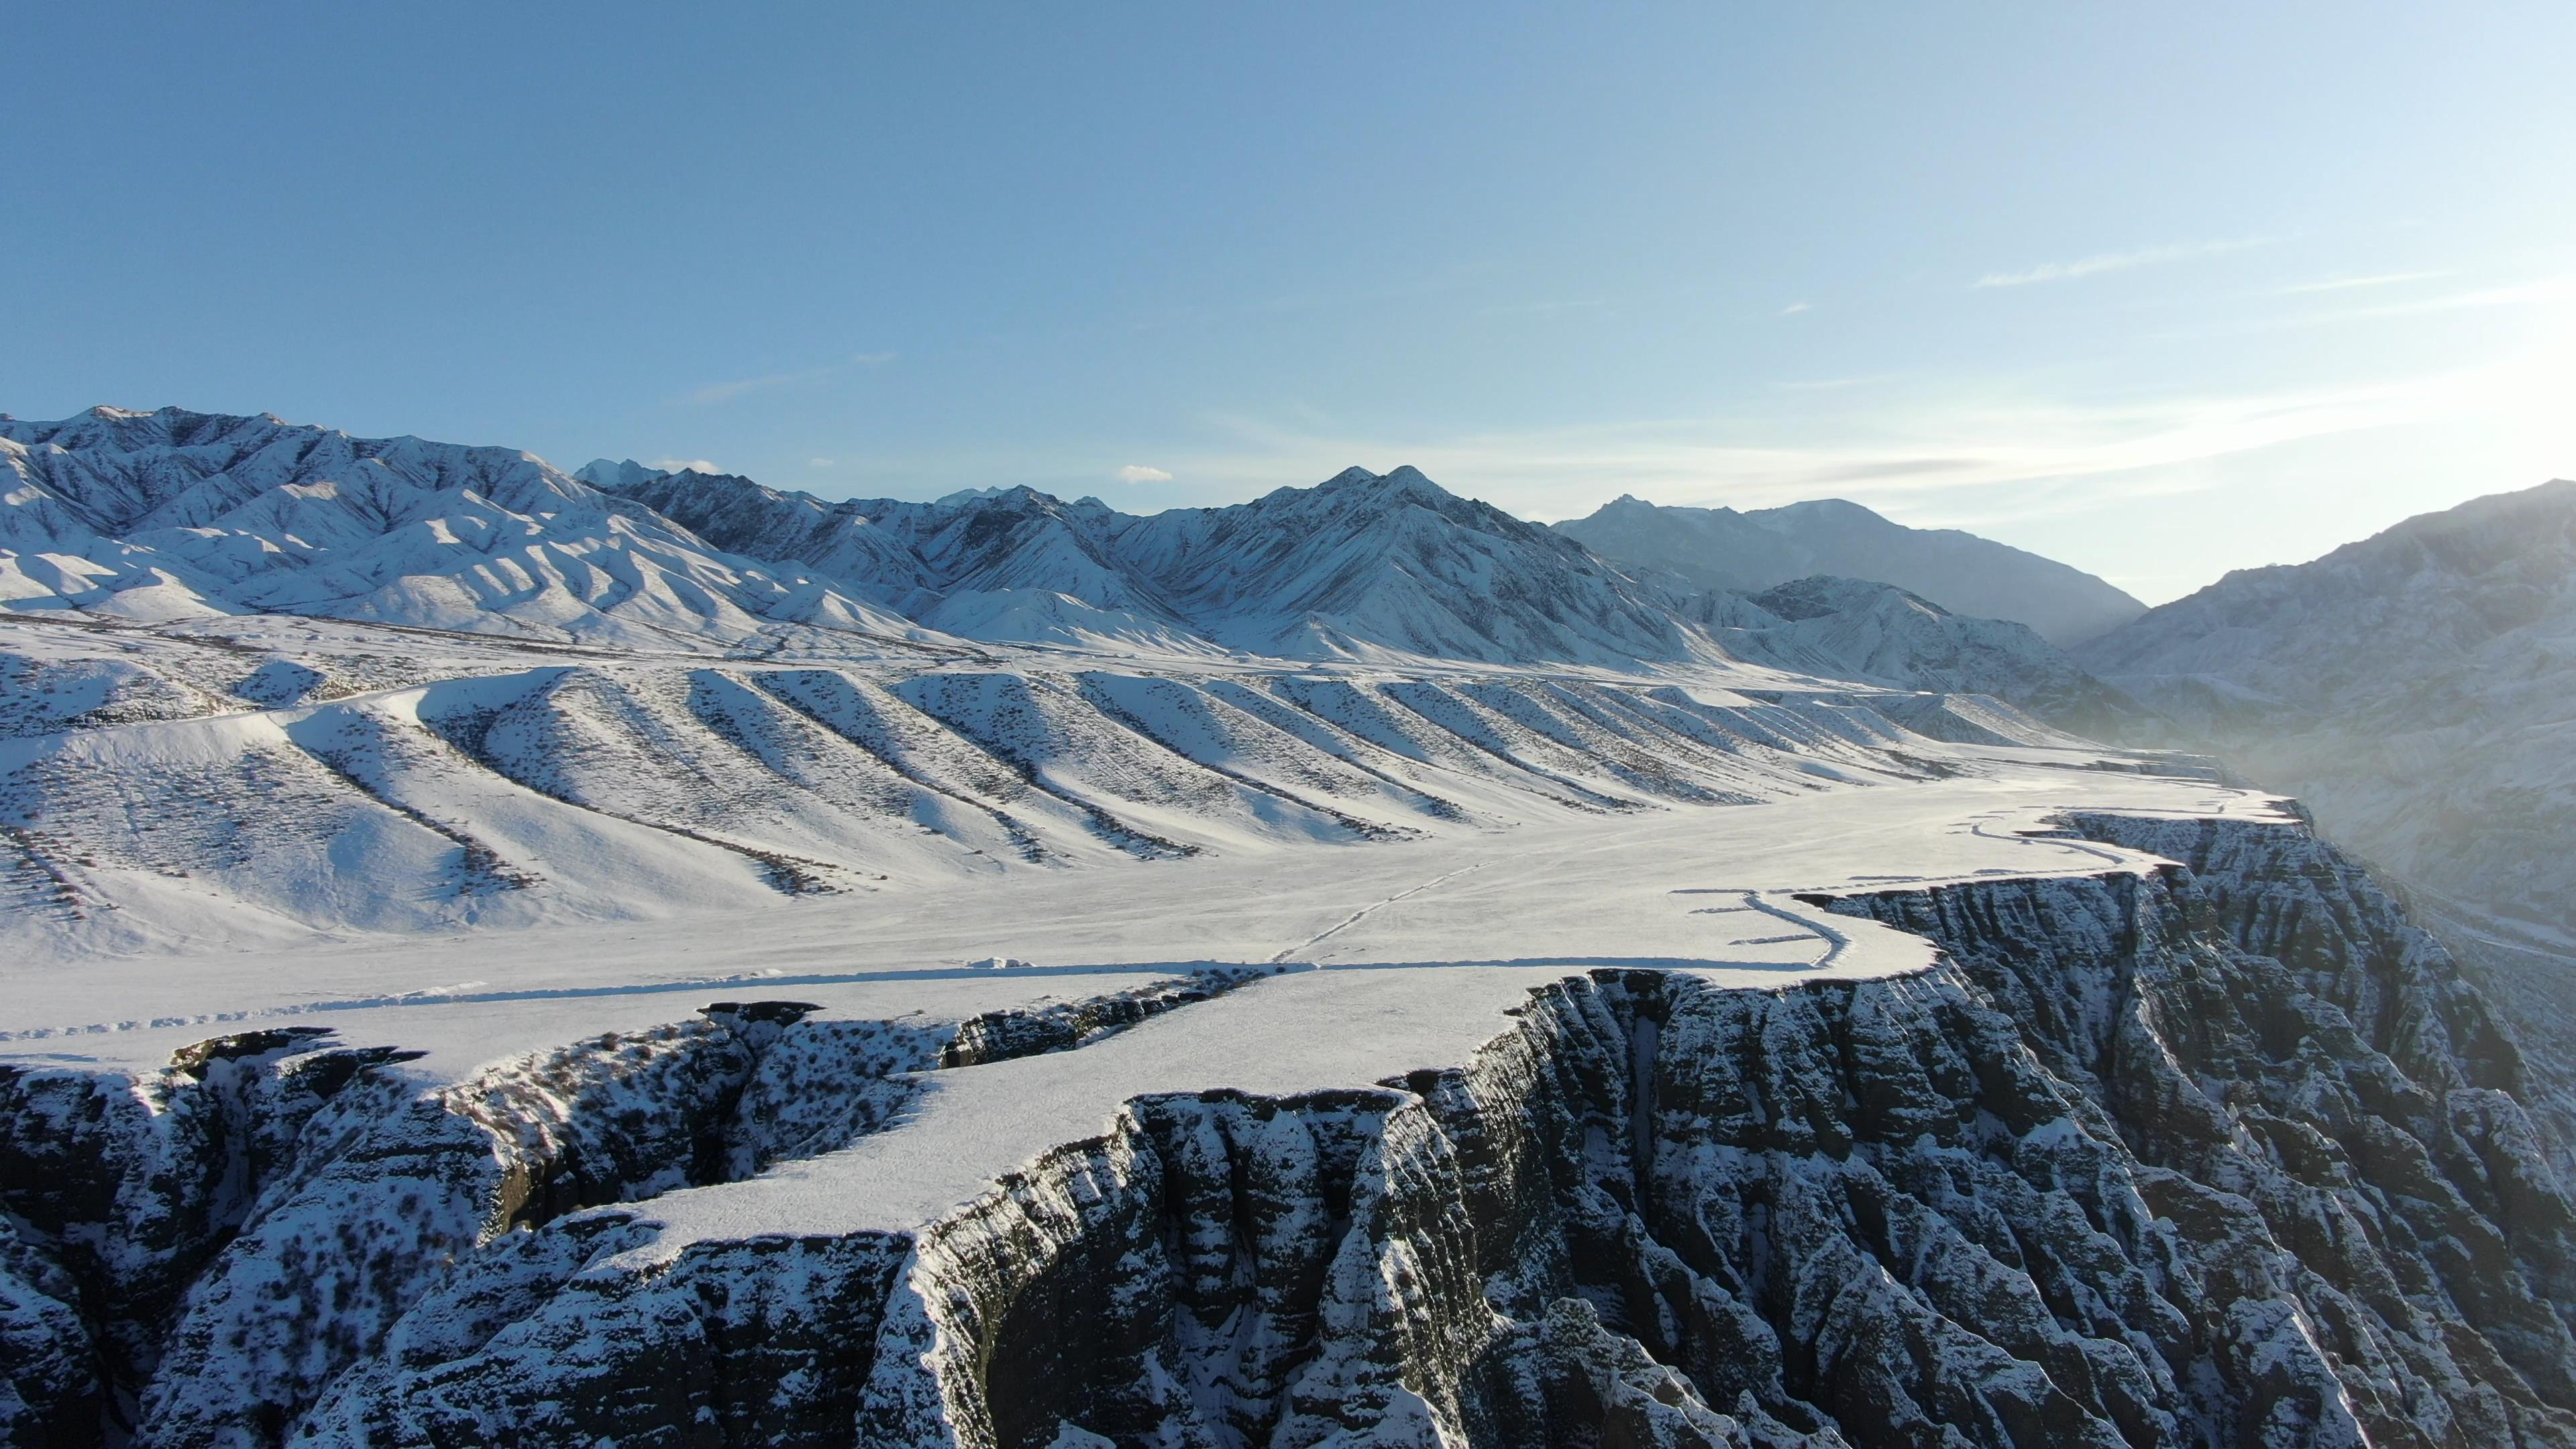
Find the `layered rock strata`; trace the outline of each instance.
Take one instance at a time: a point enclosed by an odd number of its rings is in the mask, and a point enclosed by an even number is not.
[[[2298,826],[2080,816],[2066,828],[2180,862],[2150,874],[1990,881],[1844,897],[1832,909],[1929,935],[1945,952],[1935,970],[1884,980],[1725,990],[1686,974],[1604,969],[1543,985],[1471,1060],[1378,1083],[1284,1098],[1221,1090],[1133,1099],[1092,1139],[1065,1144],[913,1231],[670,1240],[646,1198],[661,1186],[724,1181],[869,1131],[973,1032],[727,1012],[643,1042],[587,1043],[545,1112],[442,1098],[437,1131],[384,1065],[262,1042],[210,1054],[203,1099],[166,1082],[80,1116],[46,1074],[13,1076],[9,1178],[19,1305],[2,1319],[19,1395],[54,1393],[56,1443],[89,1443],[72,1410],[139,1406],[139,1443],[1058,1446],[1422,1445],[2199,1446],[2576,1444],[2576,1217],[2515,1100],[2522,1065],[2447,957],[2352,865]],[[176,1145],[183,1101],[246,1145],[101,1181],[40,1155],[67,1125],[144,1113]],[[94,1386],[44,1346],[43,1323],[77,1319],[91,1337]],[[1098,1021],[984,1033],[1034,1049],[1077,1047]],[[310,1111],[221,1107],[302,1091]]]

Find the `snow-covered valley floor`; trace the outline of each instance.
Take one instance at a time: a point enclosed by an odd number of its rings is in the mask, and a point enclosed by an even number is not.
[[[274,645],[188,681],[195,645],[153,632],[102,667],[30,649],[20,706],[69,724],[0,744],[20,892],[0,973],[0,1076],[24,1221],[5,1333],[25,1422],[79,1411],[144,1445],[625,1441],[720,1422],[723,1442],[814,1445],[1561,1444],[1633,1420],[1644,1444],[1834,1449],[1975,1421],[1978,1444],[2046,1441],[2202,1443],[2256,1417],[2310,1443],[2350,1443],[2432,1401],[2529,1443],[2569,1442],[2547,1370],[2576,1349],[2532,1285],[2555,1246],[2516,1247],[2468,1290],[2518,1315],[2513,1364],[2466,1363],[2394,1306],[2323,1345],[2309,1325],[2355,1282],[2429,1282],[2414,1249],[2300,1278],[2293,1253],[2335,1214],[2258,1146],[2282,1114],[2385,1090],[2494,1120],[2399,1114],[2390,1129],[2440,1155],[2447,1193],[2552,1202],[2484,1017],[2383,900],[2278,798],[2222,784],[2202,761],[2090,747],[1982,699],[1863,690],[1756,669],[1641,672],[1022,655],[797,662],[604,654],[567,664],[474,645],[395,678],[355,649],[259,708]],[[2365,1333],[2407,1364],[2384,1400],[2355,1400]],[[2327,1165],[2396,1205],[2420,1180],[2339,1154]],[[2481,1183],[2461,1143],[2515,1143]],[[2427,1287],[2428,1324],[2465,1311]]]
[[[400,1069],[425,1083],[460,1081],[497,1063],[603,1033],[631,1034],[690,1020],[710,1001],[791,999],[818,1007],[812,1020],[954,1019],[1108,995],[1232,964],[1277,972],[1081,1049],[938,1072],[903,1123],[826,1157],[657,1201],[672,1250],[701,1236],[907,1228],[933,1220],[1046,1150],[1102,1132],[1123,1102],[1145,1094],[1233,1089],[1275,1097],[1371,1086],[1467,1060],[1540,985],[1592,968],[1648,968],[1765,990],[1810,980],[1875,978],[1928,968],[1935,950],[1922,938],[1820,909],[1821,897],[1978,880],[2088,876],[2152,868],[2155,856],[2071,838],[2053,822],[2067,812],[2280,819],[2273,799],[2202,780],[2108,770],[2102,751],[1919,743],[1955,776],[1816,793],[1764,806],[1676,807],[1637,815],[1503,826],[1473,834],[1142,863],[1110,870],[960,876],[894,893],[824,896],[773,908],[609,925],[582,923],[458,937],[189,955],[12,963],[0,978],[0,1061],[148,1074],[207,1036],[282,1027],[328,1030],[327,1045],[424,1052]]]
[[[427,1048],[444,1068],[531,1047],[563,1026],[669,1020],[695,1012],[695,995],[795,994],[846,1015],[895,1016],[938,998],[1093,994],[1097,979],[1169,974],[1218,963],[1437,972],[1472,967],[1554,971],[1604,965],[1686,969],[1751,986],[1813,974],[1874,977],[1927,964],[1925,944],[1828,915],[1797,897],[1984,878],[2089,874],[2147,864],[2149,858],[2061,835],[2049,822],[2067,810],[2274,818],[2272,798],[2205,781],[2087,768],[2107,753],[1923,743],[1963,771],[1955,778],[1818,793],[1764,806],[1686,807],[1604,819],[1506,825],[1476,834],[1143,863],[1111,870],[965,875],[880,894],[824,896],[773,908],[621,923],[569,923],[479,934],[121,958],[18,959],[0,970],[0,1054],[148,1069],[207,1033],[285,1023],[332,1027],[346,1042]]]
[[[600,1444],[939,1449],[1852,1449],[2576,1444],[2576,1160],[2507,1026],[2405,908],[2284,800],[2227,786],[2209,761],[2086,744],[2135,711],[2031,632],[1864,580],[1809,576],[1748,597],[1618,565],[1404,468],[1145,518],[1021,489],[844,504],[628,463],[564,474],[531,455],[204,414],[101,409],[57,423],[0,423],[0,1435],[1,1444],[151,1449]]]

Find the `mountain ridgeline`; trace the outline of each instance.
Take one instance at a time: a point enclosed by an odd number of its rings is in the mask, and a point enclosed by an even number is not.
[[[2400,875],[2532,1042],[2537,1070],[2576,1090],[2576,817],[2576,482],[2559,481],[2417,517],[2305,564],[2240,571],[2080,647],[2082,662],[2171,721],[2163,738],[2216,752],[2265,787],[2298,793],[2334,837]]]
[[[1743,592],[1605,558],[1578,537],[1447,492],[1414,469],[1348,470],[1312,488],[1283,488],[1249,503],[1138,516],[1025,488],[987,489],[928,503],[886,499],[831,502],[733,477],[596,462],[572,476],[527,453],[398,439],[370,440],[274,418],[100,409],[56,423],[0,418],[0,607],[142,623],[253,614],[297,614],[560,643],[797,653],[865,646],[970,652],[978,643],[1132,653],[1343,661],[1435,659],[1622,669],[1738,664],[1888,687],[1986,691],[2088,730],[2126,707],[2023,625],[1964,614],[1935,593],[1877,582],[1817,584],[1784,616]],[[1784,542],[1783,559],[1815,552]]]
[[[2067,565],[1961,531],[1908,529],[1848,500],[1821,499],[1761,510],[1659,506],[1625,495],[1586,517],[1554,525],[1598,553],[1627,567],[1665,570],[1704,588],[1753,593],[1817,574],[1864,578],[1898,586],[1962,615],[2018,621],[2060,647],[2070,647],[2139,616],[2146,606],[2113,585]]]

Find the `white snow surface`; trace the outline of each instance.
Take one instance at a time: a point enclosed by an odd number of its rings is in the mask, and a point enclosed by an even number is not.
[[[1995,693],[2078,730],[2100,733],[2099,685],[2044,640],[2010,625],[1929,609],[1924,620],[1903,620],[1886,587],[1805,589],[1785,617],[1693,570],[1611,563],[1562,533],[1448,492],[1409,466],[1381,475],[1358,469],[1238,505],[1127,516],[1090,497],[1070,503],[1024,486],[961,490],[935,502],[818,499],[735,476],[598,460],[569,475],[526,452],[397,438],[370,440],[278,418],[102,409],[51,423],[0,417],[0,611],[150,623],[287,613],[552,642],[785,657],[973,649],[973,644],[1182,657],[1258,656],[1314,662],[1552,664],[1630,670],[1741,661],[1901,688]],[[2106,591],[2073,571],[1962,535],[1914,534],[1845,504],[1774,510],[1783,519],[1861,520],[1952,559],[1942,579],[2056,572]],[[1885,566],[1904,583],[1920,548],[1809,549],[1799,530],[1750,529],[1764,582],[1793,578],[1819,559]],[[1846,619],[1818,618],[1814,605],[1828,596]]]
[[[2271,816],[2277,799],[2219,785],[2191,761],[2094,747],[1974,690],[1987,673],[2057,669],[2027,630],[1973,627],[1883,586],[1814,580],[1765,607],[1731,595],[1692,601],[1406,469],[1146,520],[1013,488],[929,503],[825,503],[718,476],[603,464],[574,479],[523,453],[348,436],[264,419],[107,411],[0,427],[0,1059],[148,1073],[205,1037],[286,1024],[424,1054],[396,1070],[441,1083],[578,1039],[687,1021],[711,1001],[798,1001],[851,1021],[939,1020],[1116,994],[1233,965],[1275,971],[1066,1051],[925,1073],[914,1109],[883,1132],[754,1178],[655,1198],[659,1253],[706,1235],[918,1226],[1049,1148],[1095,1135],[1142,1092],[1370,1088],[1467,1058],[1534,986],[1592,967],[1674,970],[1749,989],[1924,970],[1929,943],[1800,899],[1913,884],[2150,869],[2153,857],[2051,835],[2067,811]]]
[[[1282,973],[1070,1052],[933,1073],[902,1123],[842,1150],[745,1181],[655,1198],[658,1254],[702,1236],[914,1226],[933,1219],[1044,1150],[1095,1135],[1138,1093],[1231,1087],[1268,1094],[1367,1086],[1465,1059],[1536,985],[1594,966],[1682,970],[1745,988],[1916,971],[1932,964],[1929,943],[1797,899],[1911,883],[2146,869],[2151,857],[2039,833],[2067,810],[2270,815],[2277,801],[2195,779],[2134,772],[2140,761],[2073,744],[1952,743],[1900,730],[1861,704],[1822,695],[1767,707],[1781,723],[1841,710],[1841,728],[1768,749],[1776,775],[1745,769],[1748,803],[1648,795],[1613,777],[1549,773],[1556,794],[1462,772],[1458,760],[1498,761],[1440,730],[1385,734],[1372,769],[1444,755],[1464,812],[1374,837],[1301,818],[1273,795],[1174,781],[1140,817],[1201,847],[1187,857],[1107,851],[1060,863],[928,872],[836,893],[782,894],[745,869],[701,881],[718,852],[669,831],[686,795],[622,797],[632,819],[520,791],[522,818],[466,798],[466,769],[420,770],[416,809],[473,824],[523,863],[602,893],[626,876],[626,921],[576,919],[554,906],[517,925],[219,934],[213,923],[252,908],[208,895],[195,917],[164,903],[194,882],[125,896],[116,907],[207,932],[120,957],[56,936],[0,966],[0,1058],[148,1072],[185,1044],[223,1032],[286,1024],[331,1028],[336,1043],[426,1051],[403,1070],[438,1081],[571,1039],[686,1019],[711,1000],[798,999],[846,1019],[959,1018],[1002,1007],[1102,995],[1222,964],[1276,965]],[[1176,676],[1123,675],[1074,698],[1142,718],[1165,691],[1160,728],[1196,758],[1219,758],[1219,737],[1187,739],[1180,725],[1230,695],[1271,708],[1311,739],[1351,751],[1399,712],[1378,689],[1439,688],[1465,731],[1563,767],[1577,752],[1538,757],[1539,729],[1508,737],[1503,684],[1564,686],[1546,674],[1419,680],[1296,674],[1311,696],[1338,697],[1349,735],[1281,703],[1247,670]],[[39,736],[17,742],[13,777],[81,742],[129,779],[141,759],[221,777],[258,749],[286,756],[339,709],[414,710],[444,688],[494,706],[543,692],[521,672],[359,693],[331,707],[258,710]],[[1083,790],[1119,778],[1136,797],[1144,762],[1107,770],[1111,738],[1063,705],[1040,776]],[[979,682],[1025,710],[1026,671],[884,680],[850,668],[829,673],[852,693],[923,697],[922,679]],[[455,846],[426,831],[410,846],[343,834],[321,850],[360,852],[372,883]],[[1239,748],[1229,768],[1293,779],[1292,764]],[[1354,772],[1389,818],[1405,793],[1378,776]],[[1246,796],[1280,805],[1264,835]],[[651,877],[643,836],[675,856]],[[75,878],[95,892],[115,886],[103,866]],[[587,824],[545,824],[531,798]],[[935,761],[942,746],[924,732],[912,760]],[[700,739],[699,781],[723,778]],[[976,718],[953,700],[942,719]]]

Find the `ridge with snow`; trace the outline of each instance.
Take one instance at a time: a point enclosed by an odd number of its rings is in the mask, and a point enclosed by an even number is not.
[[[1757,663],[1885,687],[1991,691],[2078,729],[2099,726],[2098,691],[2042,642],[1989,631],[1964,648],[1957,616],[1893,632],[1856,618],[1839,627],[1780,617],[1748,598],[1610,564],[1567,536],[1446,491],[1411,467],[1380,475],[1359,469],[1236,505],[1137,516],[1020,487],[965,490],[933,504],[885,499],[829,502],[735,476],[598,460],[569,475],[523,451],[353,436],[274,418],[100,409],[63,422],[0,421],[0,608],[147,622],[280,613],[614,647],[714,648],[760,657],[993,645],[1186,658],[1250,657],[1327,662],[1444,660],[1648,670]]]
[[[2108,582],[2059,562],[1958,530],[1909,529],[1845,499],[1822,499],[1759,510],[1662,506],[1625,495],[1584,518],[1559,522],[1555,527],[1623,566],[1668,571],[1704,588],[1756,593],[1803,576],[1819,574],[1862,578],[1893,584],[1960,614],[2020,622],[2059,647],[2069,647],[2138,616],[2145,606]]]

